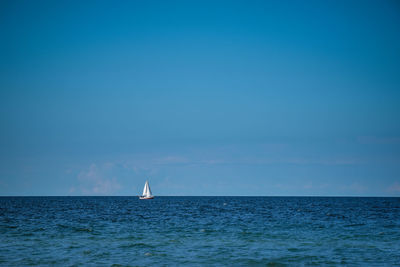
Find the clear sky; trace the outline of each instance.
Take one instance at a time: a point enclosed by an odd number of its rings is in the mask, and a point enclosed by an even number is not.
[[[0,195],[139,195],[147,178],[155,195],[263,195],[400,196],[400,5],[398,1],[132,1],[12,1],[0,1]]]

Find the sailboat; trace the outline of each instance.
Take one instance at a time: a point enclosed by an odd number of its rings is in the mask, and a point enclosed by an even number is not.
[[[143,191],[143,192],[142,196],[139,196],[139,199],[152,199],[155,197],[152,194],[148,181],[146,181]]]

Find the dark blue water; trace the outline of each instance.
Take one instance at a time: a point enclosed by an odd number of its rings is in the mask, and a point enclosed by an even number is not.
[[[158,197],[153,200],[139,200],[135,197],[0,197],[0,266],[52,265],[99,266],[179,265],[215,266],[316,265],[400,265],[400,198],[345,198],[293,197]]]

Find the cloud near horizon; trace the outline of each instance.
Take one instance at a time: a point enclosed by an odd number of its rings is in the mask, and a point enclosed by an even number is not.
[[[152,188],[159,195],[320,195],[370,195],[399,194],[395,183],[388,191],[389,183],[382,183],[385,188],[380,188],[371,183],[366,175],[364,179],[357,179],[352,175],[359,170],[378,163],[368,158],[349,157],[313,156],[295,157],[290,155],[264,156],[254,152],[248,154],[232,155],[229,150],[222,153],[211,153],[215,156],[204,155],[202,150],[195,149],[185,153],[173,153],[163,152],[126,155],[115,159],[109,158],[103,161],[99,160],[78,172],[75,185],[70,189],[69,194],[78,195],[138,195],[145,180],[150,179]],[[247,184],[240,183],[241,178],[246,176]],[[282,166],[287,166],[282,170]],[[211,188],[210,184],[215,184]]]
[[[115,176],[109,176],[112,174],[113,164],[109,162],[106,162],[99,167],[97,164],[92,163],[87,170],[84,170],[79,173],[77,177],[78,185],[71,187],[69,193],[73,194],[90,195],[113,195],[118,192],[121,188],[120,184]]]

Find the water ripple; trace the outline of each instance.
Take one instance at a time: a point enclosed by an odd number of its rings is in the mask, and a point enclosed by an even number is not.
[[[217,266],[274,266],[299,265],[397,265],[400,261],[400,200],[396,198],[326,198],[304,197],[159,197],[150,201],[140,201],[135,197],[0,197],[0,265],[9,266],[43,265],[98,266],[176,265]]]

